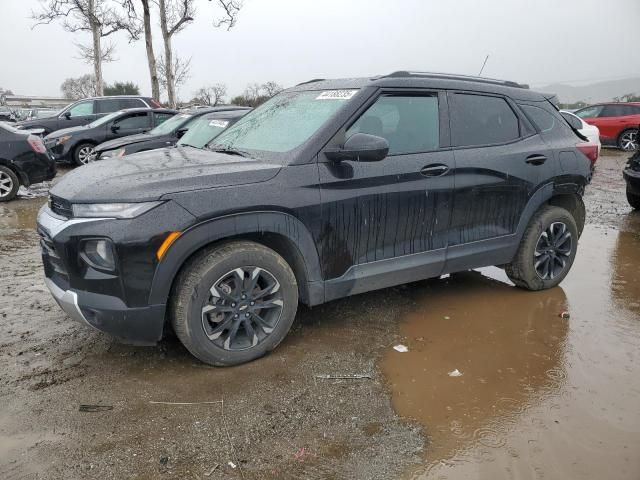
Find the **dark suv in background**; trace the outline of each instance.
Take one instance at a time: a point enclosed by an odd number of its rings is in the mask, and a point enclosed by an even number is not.
[[[50,117],[38,118],[17,123],[18,128],[33,130],[43,130],[43,136],[61,129],[84,125],[88,124],[105,115],[119,110],[133,108],[161,108],[160,104],[152,98],[139,96],[109,96],[83,99],[69,105],[56,114]]]
[[[46,283],[60,305],[71,317],[129,342],[155,343],[170,324],[182,342],[199,360],[216,365],[232,365],[255,359],[276,347],[290,330],[299,302],[312,305],[368,291],[488,265],[502,266],[516,286],[532,290],[551,288],[561,282],[571,268],[586,216],[582,196],[591,176],[590,159],[598,149],[576,134],[545,95],[528,90],[517,83],[461,76],[399,72],[375,78],[311,81],[282,92],[226,129],[204,150],[186,146],[140,153],[121,160],[106,160],[67,174],[51,191],[50,203],[38,213],[38,227],[42,240]]]
[[[58,130],[46,136],[44,140],[47,147],[56,161],[65,162],[72,162],[78,165],[83,165],[96,159],[94,150],[97,145],[109,140],[123,137],[139,135],[165,123],[171,119],[177,112],[177,110],[163,109],[133,108],[128,110],[117,111],[101,117],[86,125]]]
[[[215,107],[194,109],[181,112],[148,132],[107,141],[97,146],[94,150],[96,159],[103,159],[115,157],[120,157],[143,151],[172,146],[203,116],[210,114],[225,124],[225,127],[234,122],[251,109],[247,107]]]

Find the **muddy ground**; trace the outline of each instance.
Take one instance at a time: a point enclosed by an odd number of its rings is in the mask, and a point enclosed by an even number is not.
[[[512,287],[500,269],[489,268],[358,296],[299,312],[293,331],[274,353],[251,364],[225,369],[210,368],[194,360],[174,338],[153,348],[122,346],[105,335],[71,322],[56,305],[44,285],[34,224],[38,207],[45,202],[46,186],[40,186],[18,200],[0,207],[0,477],[4,479],[173,479],[287,479],[496,478],[541,479],[640,479],[640,214],[632,213],[625,200],[621,169],[626,156],[606,149],[587,194],[588,221],[572,271],[560,287],[544,292],[525,292]],[[316,376],[362,374],[372,378],[336,380]],[[104,411],[80,412],[79,405],[101,405]],[[156,402],[211,402],[183,406]],[[396,352],[393,345],[408,345],[408,353]]]

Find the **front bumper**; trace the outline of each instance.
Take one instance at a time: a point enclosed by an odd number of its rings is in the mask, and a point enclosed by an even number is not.
[[[124,343],[143,345],[155,344],[163,335],[166,304],[149,304],[150,286],[156,266],[148,259],[154,259],[156,250],[164,235],[157,238],[147,236],[141,226],[148,221],[152,224],[159,224],[162,217],[166,218],[169,214],[176,215],[175,206],[164,204],[146,219],[118,220],[103,218],[67,218],[53,212],[46,204],[38,213],[38,232],[40,236],[46,285],[59,305],[72,319],[114,336]],[[116,257],[120,262],[116,272],[100,272],[83,262],[79,253],[81,240],[97,236],[111,238],[117,250]]]
[[[165,305],[157,305],[139,308],[129,308],[117,297],[86,292],[77,292],[60,288],[51,278],[45,278],[45,282],[59,306],[74,320],[115,337],[124,343],[138,345],[154,345],[162,336],[165,311]]]

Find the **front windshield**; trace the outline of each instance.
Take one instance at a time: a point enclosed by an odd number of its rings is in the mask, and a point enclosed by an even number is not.
[[[278,153],[287,152],[299,146],[307,140],[332,116],[356,94],[358,90],[330,90],[324,91],[287,92],[278,95],[254,110],[218,136],[210,148],[214,149],[229,149],[243,151],[260,151]]]
[[[152,135],[164,135],[169,134],[186,122],[193,116],[189,114],[177,114],[156,127],[149,132]]]
[[[207,118],[204,116],[195,120],[190,124],[189,129],[178,142],[178,145],[187,145],[199,148],[204,148],[204,146],[216,137],[228,126],[229,122],[228,120]]]
[[[111,113],[92,122],[86,127],[91,128],[92,128],[104,125],[110,121],[117,117],[123,113],[122,111],[117,111]]]

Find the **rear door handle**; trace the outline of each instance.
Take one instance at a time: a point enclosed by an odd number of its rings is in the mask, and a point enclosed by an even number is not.
[[[421,175],[428,177],[434,177],[441,176],[445,174],[449,171],[449,167],[445,165],[441,164],[431,164],[433,165],[428,165],[424,167],[420,170]]]
[[[529,155],[526,160],[526,163],[534,165],[541,165],[546,162],[547,158],[545,155],[537,154],[532,154],[534,155]]]

